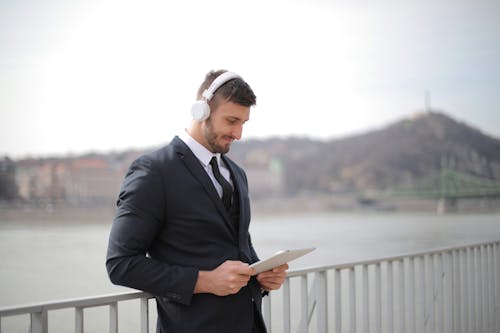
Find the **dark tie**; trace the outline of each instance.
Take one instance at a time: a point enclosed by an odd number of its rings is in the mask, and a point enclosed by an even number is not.
[[[231,205],[232,190],[232,186],[230,184],[221,174],[218,166],[217,159],[214,155],[211,160],[210,163],[214,175],[216,179],[221,186],[223,191],[222,200],[226,209],[229,209]]]

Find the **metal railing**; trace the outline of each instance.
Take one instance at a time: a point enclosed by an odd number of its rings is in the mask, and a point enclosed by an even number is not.
[[[496,241],[365,261],[290,271],[282,288],[264,299],[263,307],[264,317],[269,331],[295,332],[320,332],[349,333],[364,332],[410,333],[441,332],[465,333],[500,332],[500,241]],[[0,333],[2,332],[2,318],[9,316],[30,315],[30,332],[35,333],[48,333],[49,312],[61,309],[74,309],[75,332],[84,333],[84,310],[93,307],[109,307],[109,332],[118,333],[118,303],[129,300],[138,299],[140,303],[140,333],[149,332],[149,300],[152,296],[143,292],[130,292],[112,295],[85,298],[0,309]]]

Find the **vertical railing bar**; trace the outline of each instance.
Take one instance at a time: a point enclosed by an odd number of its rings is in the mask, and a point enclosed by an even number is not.
[[[112,333],[118,333],[118,302],[115,302],[109,305],[109,332]]]
[[[445,252],[442,254],[443,268],[443,332],[447,333],[451,333],[455,332],[453,328],[453,304],[455,303],[453,297],[453,290],[452,267],[452,258],[450,252]]]
[[[474,292],[473,290],[475,310],[474,312],[475,332],[482,332],[481,324],[482,322],[480,318],[481,314],[481,298],[480,300],[481,293],[480,262],[479,253],[479,249],[477,246],[473,248],[474,260],[474,274],[473,272],[474,280]]]
[[[490,277],[491,289],[490,295],[491,309],[490,313],[491,319],[491,331],[495,333],[495,323],[496,319],[495,314],[495,307],[496,305],[495,300],[496,296],[495,275],[496,268],[495,263],[495,244],[491,244],[490,247],[489,257]]]
[[[75,333],[83,333],[84,331],[84,308],[80,307],[76,307],[75,310]]]
[[[375,264],[374,275],[374,307],[375,305],[374,314],[375,318],[374,319],[374,333],[381,333],[382,315],[381,285],[381,263]]]
[[[424,289],[426,292],[424,296],[425,298],[425,303],[424,322],[425,332],[434,332],[434,285],[434,270],[433,257],[430,255],[424,255],[424,266],[425,282],[426,286]]]
[[[469,324],[467,328],[466,332],[474,332],[476,324],[474,320],[474,312],[476,308],[474,302],[475,304],[474,287],[475,282],[474,275],[474,249],[468,246],[467,251],[467,286],[468,284],[467,291],[468,291],[467,296],[468,300],[467,305],[467,319]]]
[[[500,301],[500,259],[499,261],[500,255],[499,256],[500,248],[500,243],[495,243],[493,247],[493,262],[494,274],[493,278],[494,282],[494,304],[493,309],[494,327],[493,332],[500,332],[500,315],[499,311],[500,307],[499,305]]]
[[[487,331],[487,315],[488,311],[487,302],[487,282],[486,265],[486,261],[485,246],[483,245],[479,247],[480,263],[480,272],[481,288],[480,292],[481,306],[480,318],[482,331]]]
[[[307,332],[309,325],[310,322],[313,316],[317,301],[317,293],[316,289],[318,288],[317,285],[317,279],[314,279],[311,287],[309,293],[306,310],[305,317],[303,317],[299,325],[299,329],[301,327],[306,327],[306,332]],[[305,291],[307,294],[307,279],[306,281]]]
[[[491,332],[490,316],[491,306],[490,302],[491,290],[490,276],[489,259],[489,249],[488,244],[485,244],[483,248],[483,256],[482,260],[483,264],[483,274],[484,272],[483,281],[484,281],[483,288],[483,296],[484,294],[483,307],[484,312],[483,319],[483,327],[486,332]]]
[[[407,331],[405,332],[415,333],[415,300],[414,279],[415,275],[414,270],[414,258],[406,258],[404,267],[406,280],[405,284],[407,285],[405,289],[407,293],[407,297],[405,298],[406,302],[406,313],[407,321],[406,319],[407,325],[406,324]]]
[[[42,310],[41,312],[35,312],[30,314],[30,332],[33,333],[47,333],[48,331],[48,314],[46,310]]]
[[[438,253],[434,255],[435,275],[435,291],[436,289],[435,298],[435,332],[443,332],[443,303],[444,305],[443,298],[443,262],[442,253]]]
[[[356,297],[355,276],[355,272],[354,267],[347,269],[348,276],[349,292],[349,322],[350,332],[352,333],[356,333]]]
[[[308,293],[308,283],[307,274],[304,274],[300,276],[301,293],[301,319],[299,323],[299,332],[302,332],[307,333],[308,331],[308,310],[309,306]]]
[[[327,301],[326,297],[327,293],[327,282],[326,271],[320,271],[316,273],[316,286],[317,318],[317,332],[322,333],[327,333],[328,328],[327,321],[328,316],[327,315]]]
[[[493,318],[495,318],[495,327],[494,332],[500,332],[500,242],[497,243],[495,243],[493,250],[493,263],[494,261],[493,267],[495,267],[495,273],[494,277],[495,285],[495,304],[493,312]]]
[[[424,324],[425,320],[425,298],[424,296],[426,292],[425,285],[425,276],[424,272],[423,263],[424,258],[420,256],[414,258],[415,274],[415,291],[416,289],[415,298],[415,328],[416,332],[425,332],[425,328]]]
[[[459,322],[460,328],[459,333],[466,333],[468,325],[467,314],[467,304],[469,303],[468,294],[467,270],[466,261],[467,252],[464,248],[459,251],[459,255],[460,287],[459,285],[461,300],[461,305],[459,315]]]
[[[285,279],[284,283],[283,284],[283,332],[290,333],[291,331],[291,323],[290,314],[291,310],[290,301],[290,279]]]
[[[460,264],[459,260],[460,256],[460,250],[455,250],[451,252],[452,260],[452,296],[453,302],[452,307],[453,323],[452,332],[460,332],[461,328],[459,320],[460,318],[460,310],[462,307],[462,300],[460,290]]]
[[[398,326],[397,332],[405,332],[405,282],[404,261],[399,259],[398,264],[398,274],[399,272],[398,281],[398,301],[399,315]]]
[[[264,322],[267,328],[268,332],[272,332],[271,321],[271,293],[267,296],[263,297],[262,302],[262,307],[263,307],[262,311]]]
[[[368,265],[361,265],[360,269],[361,269],[362,288],[361,293],[362,293],[361,310],[361,315],[360,319],[362,320],[362,332],[369,333],[369,313],[370,315],[369,306],[369,291],[368,287],[369,283]]]
[[[140,299],[140,332],[143,333],[148,333],[149,331],[149,299],[146,297]]]
[[[334,293],[335,297],[334,302],[334,332],[337,333],[341,333],[342,321],[341,315],[342,313],[341,308],[342,310],[341,295],[341,279],[340,270],[335,268],[334,273]],[[304,331],[302,332],[306,332],[308,331]]]
[[[483,288],[484,282],[483,284],[482,267],[483,267],[482,263],[481,246],[478,246],[477,249],[476,256],[477,256],[476,260],[477,270],[477,298],[478,310],[477,314],[478,328],[478,332],[483,332],[483,317],[482,319],[483,313]]]
[[[486,263],[487,270],[488,282],[488,286],[487,290],[491,292],[487,292],[488,298],[488,331],[493,333],[494,329],[494,316],[493,312],[494,306],[494,295],[495,288],[493,284],[494,267],[493,256],[493,244],[488,244],[486,249],[487,251],[487,265]]]
[[[387,264],[386,281],[387,285],[387,289],[386,293],[387,297],[386,308],[387,313],[386,316],[386,333],[394,333],[394,317],[393,313],[394,309],[394,286],[393,281],[394,283],[393,270],[393,262],[388,260]]]
[[[308,308],[307,321],[307,325],[309,325],[312,319],[317,302],[316,293],[317,284],[317,280],[315,279],[314,279],[311,287],[309,293],[309,298],[308,296],[309,301]]]

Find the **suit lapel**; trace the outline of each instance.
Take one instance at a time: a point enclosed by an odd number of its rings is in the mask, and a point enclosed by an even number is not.
[[[183,141],[177,137],[174,137],[173,143],[179,156],[189,171],[193,176],[203,187],[207,194],[214,203],[218,211],[223,217],[226,224],[235,235],[236,231],[229,214],[217,192],[209,176],[208,176],[201,163]]]

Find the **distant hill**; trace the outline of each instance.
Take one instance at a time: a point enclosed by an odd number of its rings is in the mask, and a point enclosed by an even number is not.
[[[452,162],[455,170],[473,175],[500,181],[500,140],[487,135],[440,112],[426,112],[416,114],[376,130],[339,139],[326,141],[297,137],[243,140],[233,145],[229,154],[246,169],[252,197],[271,204],[271,199],[290,198],[313,198],[317,203],[320,197],[326,198],[347,194],[353,199],[368,190],[384,190],[399,187],[411,187],[419,181],[438,174],[443,159]],[[111,206],[115,200],[127,169],[131,162],[141,154],[157,148],[152,147],[141,150],[41,159],[28,159],[16,161],[6,158],[0,161],[0,201],[19,201],[44,205],[56,204],[77,206],[98,204]]]
[[[286,189],[288,193],[307,191],[336,192],[355,192],[371,189],[382,190],[397,186],[410,186],[421,179],[435,174],[439,171],[443,157],[453,163],[455,170],[500,181],[500,140],[489,136],[480,131],[439,112],[421,112],[410,117],[388,125],[383,128],[365,133],[327,142],[303,138],[287,138],[243,141],[232,149],[231,154],[242,163],[252,163],[248,159],[252,152],[261,151],[280,160],[283,165]]]

